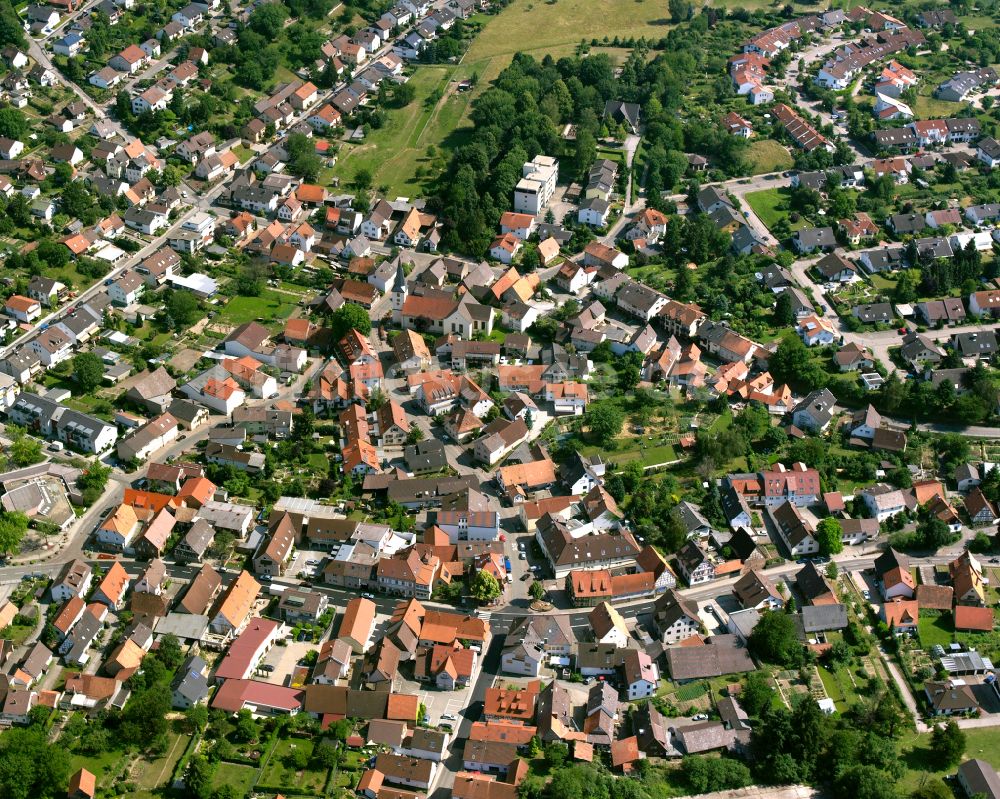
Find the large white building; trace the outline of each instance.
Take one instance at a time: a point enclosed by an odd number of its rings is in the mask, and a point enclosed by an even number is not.
[[[522,168],[522,178],[516,185],[514,195],[514,210],[521,213],[538,214],[547,206],[555,190],[558,174],[558,160],[550,156],[537,155],[533,160],[525,163]]]

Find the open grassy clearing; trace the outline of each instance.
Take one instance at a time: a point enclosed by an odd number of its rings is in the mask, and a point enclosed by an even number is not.
[[[670,444],[655,446],[645,447],[636,439],[637,444],[633,445],[628,443],[618,449],[610,450],[596,446],[583,446],[579,451],[584,455],[590,455],[599,454],[607,460],[615,463],[620,467],[632,461],[638,461],[645,466],[649,466],[671,462],[677,459],[676,451]]]
[[[955,768],[939,771],[935,769],[935,759],[930,747],[931,733],[919,734],[911,734],[901,739],[899,743],[901,759],[906,766],[907,770],[897,787],[907,793],[919,786],[927,773],[942,778],[948,774],[954,774]],[[967,743],[964,759],[978,758],[986,761],[995,767],[1000,767],[1000,728],[977,728],[964,730],[966,735]]]
[[[751,143],[749,149],[749,157],[752,162],[752,174],[761,174],[790,169],[794,164],[793,158],[787,148],[778,142],[771,139],[760,139]]]
[[[230,298],[227,304],[219,313],[217,321],[224,324],[239,325],[249,321],[260,321],[265,324],[270,321],[286,319],[295,307],[294,298],[287,294],[265,289],[259,297],[238,296]]]
[[[781,219],[787,217],[789,210],[789,198],[791,194],[790,188],[777,188],[747,193],[743,198],[750,206],[754,212],[769,229],[776,225]],[[793,231],[806,226],[806,221],[801,218],[789,226]]]
[[[310,757],[313,750],[313,741],[309,739],[280,739],[263,769],[260,780],[261,785],[277,787],[294,785],[305,794],[316,794],[321,792],[326,780],[326,772],[307,768],[299,771],[289,763],[290,753],[295,749],[305,750]]]
[[[407,194],[420,187],[415,181],[418,165],[425,156],[427,145],[439,145],[456,126],[461,116],[456,106],[468,100],[461,96],[449,107],[448,84],[455,68],[441,66],[419,67],[409,81],[416,92],[415,100],[404,109],[390,110],[386,115],[386,123],[382,128],[371,131],[364,141],[358,144],[345,144],[341,151],[337,171],[344,179],[351,180],[362,170],[370,170],[376,186],[385,184],[390,187],[390,194],[399,193]],[[428,104],[428,99],[437,89],[446,93],[446,97],[433,104]],[[441,123],[434,121],[444,107],[448,108]]]
[[[257,769],[250,766],[225,762],[220,762],[215,771],[212,781],[212,788],[216,789],[227,784],[233,786],[238,796],[245,796],[256,782],[257,774]]]
[[[576,45],[583,39],[644,37],[654,39],[662,37],[668,28],[668,12],[665,5],[651,0],[557,0],[551,4],[524,0],[515,0],[488,23],[468,51],[465,61],[475,62],[502,56],[512,57],[514,53],[524,49],[543,50],[561,45]]]
[[[168,734],[168,744],[163,755],[150,761],[142,759],[133,765],[133,777],[136,781],[139,788],[147,790],[152,790],[167,784],[179,759],[183,754],[189,740],[188,736],[172,731]]]
[[[912,107],[914,113],[918,119],[922,119],[945,118],[955,116],[958,110],[965,108],[965,104],[939,100],[931,96],[920,94],[916,99]]]

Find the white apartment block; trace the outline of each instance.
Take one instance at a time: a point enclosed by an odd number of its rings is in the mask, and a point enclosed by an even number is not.
[[[535,215],[541,212],[548,204],[555,190],[558,174],[558,160],[550,156],[537,155],[533,160],[525,163],[522,168],[522,178],[516,185],[514,195],[514,211]]]

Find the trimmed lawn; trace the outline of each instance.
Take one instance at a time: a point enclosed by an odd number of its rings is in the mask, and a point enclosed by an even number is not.
[[[770,229],[789,214],[789,203],[790,189],[784,188],[776,188],[747,193],[743,198],[765,225]],[[790,226],[793,231],[806,226],[806,221],[801,219]]]
[[[645,466],[649,466],[672,461],[676,459],[676,454],[673,446],[667,444],[658,446],[644,447],[636,445],[621,449],[608,450],[595,446],[582,447],[579,451],[584,455],[601,454],[606,461],[612,461],[620,467],[632,461],[638,460]]]
[[[880,291],[885,292],[894,290],[897,280],[878,274],[871,274],[868,277],[874,287]]]
[[[169,742],[164,755],[150,762],[143,762],[142,766],[133,771],[138,774],[137,782],[138,786],[143,789],[151,790],[167,783],[178,761],[184,752],[189,740],[188,736],[173,732],[168,733]]]
[[[257,774],[257,769],[250,766],[225,762],[220,762],[217,767],[212,780],[212,786],[214,790],[226,784],[232,785],[238,796],[245,796],[256,782]]]
[[[843,712],[847,707],[847,703],[843,692],[836,677],[825,667],[821,666],[817,668],[821,680],[828,697],[834,701],[838,711]]]
[[[960,103],[955,103],[943,100],[939,100],[931,96],[919,95],[912,107],[913,112],[917,118],[922,119],[947,118],[955,115],[964,105]]]
[[[109,750],[93,756],[73,755],[70,762],[70,772],[74,773],[81,768],[86,768],[96,776],[96,783],[99,788],[108,788],[110,780],[110,770],[117,765],[124,753],[119,750]]]
[[[792,168],[794,161],[787,148],[772,139],[759,139],[751,143],[749,150],[749,157],[753,165],[753,174],[759,174],[779,171]]]
[[[259,297],[236,296],[230,298],[225,307],[219,311],[218,321],[236,326],[251,321],[259,321],[263,324],[287,319],[296,306],[291,296],[265,288]]]
[[[245,163],[254,156],[254,152],[249,148],[243,144],[239,144],[232,148],[239,159],[240,165]]]
[[[922,648],[928,649],[936,645],[940,645],[946,648],[953,642],[953,617],[951,613],[942,613],[936,616],[921,615],[918,621],[918,632]]]

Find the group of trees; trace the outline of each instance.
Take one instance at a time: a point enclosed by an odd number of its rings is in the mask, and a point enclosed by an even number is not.
[[[171,290],[166,293],[162,309],[158,317],[163,324],[170,329],[180,331],[187,330],[203,316],[202,304],[193,293],[182,290]]]
[[[895,784],[902,775],[904,767],[897,753],[895,738],[903,732],[908,719],[896,696],[887,691],[872,697],[865,697],[862,702],[835,718],[825,715],[809,697],[803,697],[792,710],[765,708],[753,728],[751,747],[754,774],[759,781],[771,784],[791,784],[800,782],[831,785],[838,796],[850,796],[856,799],[896,799],[898,793]]]
[[[289,167],[293,173],[308,182],[316,181],[323,164],[322,160],[316,152],[313,140],[302,133],[294,133],[288,137],[286,147],[289,157]]]
[[[889,375],[881,388],[871,396],[871,401],[881,413],[900,418],[917,420],[940,419],[953,423],[975,425],[984,423],[994,415],[996,408],[996,382],[992,372],[982,364],[978,364],[962,377],[964,392],[959,394],[952,383],[946,380],[942,381],[936,386],[929,380],[900,380],[896,374]]]
[[[587,130],[596,129],[606,101],[612,99],[615,89],[613,63],[603,54],[584,59],[563,58],[557,63],[547,56],[541,63],[523,54],[517,54],[512,63],[475,102],[471,117],[477,132],[469,143],[455,150],[447,170],[440,180],[439,191],[443,218],[449,223],[445,236],[445,246],[479,254],[487,249],[500,214],[509,207],[514,187],[521,178],[522,164],[538,153],[561,153],[560,125],[573,122]]]

